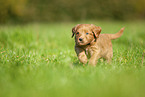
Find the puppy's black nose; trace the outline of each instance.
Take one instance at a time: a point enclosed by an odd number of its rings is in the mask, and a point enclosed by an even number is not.
[[[84,39],[80,38],[79,37],[79,41],[82,41]]]

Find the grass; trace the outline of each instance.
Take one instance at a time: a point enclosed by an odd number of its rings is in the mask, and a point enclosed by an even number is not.
[[[114,97],[145,97],[145,64],[143,54],[145,51],[145,32],[144,27],[145,23],[144,21],[132,22],[126,22],[104,21],[82,21],[84,22],[68,23],[48,23],[20,25],[6,25],[0,26],[0,97],[64,97]],[[79,62],[76,56],[74,49],[74,39],[71,38],[71,28],[78,23],[92,23],[98,25],[102,27],[102,33],[115,33],[120,30],[121,27],[125,27],[124,35],[120,38],[112,41],[113,43],[114,56],[111,65],[110,65],[103,61],[103,63],[100,59],[96,67],[83,66]]]

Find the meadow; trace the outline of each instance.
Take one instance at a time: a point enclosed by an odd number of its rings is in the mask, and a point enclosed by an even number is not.
[[[112,21],[79,21],[81,22],[58,23],[34,23],[22,25],[1,25],[0,28],[0,97],[145,97],[145,63],[143,53],[145,53],[145,31],[144,27],[145,25],[145,21],[130,21],[126,22]],[[71,30],[77,23],[91,23],[102,27],[102,33],[115,33],[119,31],[123,26],[125,29],[123,36],[116,40],[112,40],[113,46],[113,50],[114,56],[111,64],[107,64],[105,60],[99,60],[98,64],[94,68],[87,65],[83,66],[78,60],[74,50],[74,40],[71,36]]]

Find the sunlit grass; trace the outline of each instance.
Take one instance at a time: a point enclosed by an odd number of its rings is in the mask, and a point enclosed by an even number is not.
[[[43,24],[36,24],[8,26],[1,26],[0,29],[0,97],[47,97],[45,96],[54,97],[90,97],[94,96],[111,97],[144,97],[145,83],[145,71],[143,53],[145,50],[145,33],[144,28],[145,22],[113,22],[109,21],[105,22],[97,21],[78,22],[81,23],[92,23],[98,25],[102,27],[102,33],[115,33],[120,30],[121,27],[126,27],[123,36],[116,40],[113,40],[113,49],[114,55],[112,63],[108,65],[104,60],[103,62],[100,60],[95,68],[80,64],[76,56],[74,49],[74,39],[71,38],[71,28],[78,23],[65,23]]]

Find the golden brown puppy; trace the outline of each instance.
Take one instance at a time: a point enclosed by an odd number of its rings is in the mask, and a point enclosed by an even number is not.
[[[101,27],[93,25],[94,24],[80,24],[76,25],[76,26],[72,28],[72,38],[75,34],[75,50],[79,60],[81,61],[79,62],[86,64],[88,60],[89,57],[90,59],[88,64],[94,66],[97,64],[97,60],[102,57],[106,59],[109,63],[111,61],[113,56],[113,52],[111,40],[114,39],[118,38],[123,34],[124,28],[121,29],[118,33],[114,34],[100,34],[101,32]],[[88,55],[88,59],[87,57]]]

